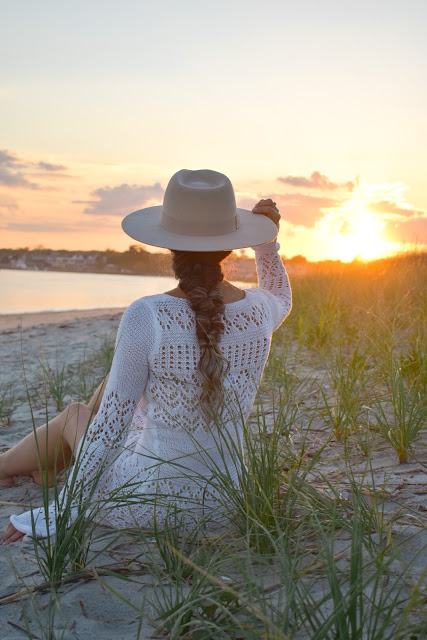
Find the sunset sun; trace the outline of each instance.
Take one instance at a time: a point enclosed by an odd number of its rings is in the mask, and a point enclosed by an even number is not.
[[[386,225],[385,220],[375,212],[370,210],[370,203],[373,198],[367,197],[361,190],[356,193],[339,208],[330,210],[318,224],[318,237],[328,248],[328,253],[332,259],[348,262],[358,258],[364,260],[378,259],[387,256],[395,248],[385,236],[384,232]]]
[[[356,205],[353,209],[353,214],[349,221],[345,231],[342,235],[341,246],[342,261],[349,261],[359,257],[364,260],[369,260],[382,257],[387,253],[388,246],[381,234],[384,224],[380,221],[376,219],[374,214],[366,210],[361,206]]]

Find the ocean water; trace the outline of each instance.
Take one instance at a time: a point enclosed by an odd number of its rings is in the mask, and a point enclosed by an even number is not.
[[[49,311],[61,311],[66,310],[126,307],[134,300],[142,296],[165,292],[176,287],[177,282],[173,277],[150,276],[134,276],[114,274],[103,274],[1,269],[0,274],[0,314],[23,313]]]
[[[134,276],[115,274],[103,274],[1,269],[0,274],[0,314],[28,313],[52,311],[61,311],[81,309],[114,308],[126,307],[134,300],[140,297],[164,292],[176,288],[177,282],[173,277],[153,276]],[[238,286],[245,288],[252,286],[244,283],[234,282]]]

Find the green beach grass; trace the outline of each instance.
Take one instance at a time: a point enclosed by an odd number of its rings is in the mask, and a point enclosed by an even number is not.
[[[212,484],[220,490],[227,524],[211,515],[202,520],[191,519],[191,506],[183,513],[170,507],[165,524],[147,532],[136,525],[132,530],[115,531],[96,526],[97,510],[109,508],[99,500],[87,517],[88,503],[81,505],[77,519],[68,529],[67,515],[71,505],[64,505],[56,536],[26,544],[26,553],[31,556],[36,577],[26,578],[17,560],[14,566],[17,587],[0,597],[0,606],[20,601],[22,637],[56,639],[73,637],[73,623],[61,608],[70,585],[82,589],[95,581],[132,624],[123,638],[289,640],[421,640],[427,637],[427,625],[422,615],[426,600],[426,500],[423,491],[408,491],[401,483],[406,468],[421,474],[427,462],[426,409],[426,254],[414,254],[370,263],[356,263],[344,271],[319,272],[292,278],[294,305],[291,315],[274,335],[271,353],[253,412],[244,430],[244,453],[234,450],[239,470],[240,490],[212,463]],[[33,410],[45,409],[47,419],[71,400],[87,401],[109,369],[113,352],[113,335],[102,334],[96,348],[88,342],[82,359],[69,365],[62,361],[60,344],[52,354],[44,351],[38,376],[28,377],[20,390],[5,386],[0,389],[1,428],[12,430],[18,395],[25,396]],[[141,496],[132,482],[107,500],[116,504],[142,500],[161,500],[161,496]],[[59,497],[59,489],[39,488],[39,505]],[[218,428],[218,448],[232,447]]]

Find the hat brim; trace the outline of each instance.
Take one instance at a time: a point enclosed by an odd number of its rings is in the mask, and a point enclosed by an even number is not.
[[[162,205],[138,210],[127,215],[122,222],[122,227],[125,233],[134,239],[149,245],[175,250],[188,251],[223,251],[256,246],[271,241],[277,236],[277,228],[273,221],[264,215],[254,213],[246,209],[236,208],[239,216],[239,228],[230,233],[212,236],[196,236],[173,233],[167,230],[160,225]]]

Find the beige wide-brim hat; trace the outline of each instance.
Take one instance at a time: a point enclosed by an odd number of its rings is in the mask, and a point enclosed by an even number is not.
[[[249,210],[236,207],[235,195],[231,182],[224,174],[210,170],[189,170],[183,169],[173,175],[165,191],[163,205],[145,208],[129,214],[122,220],[122,227],[126,234],[138,241],[155,246],[174,250],[191,251],[223,251],[256,246],[272,240],[277,236],[277,226],[263,214],[254,214]]]

